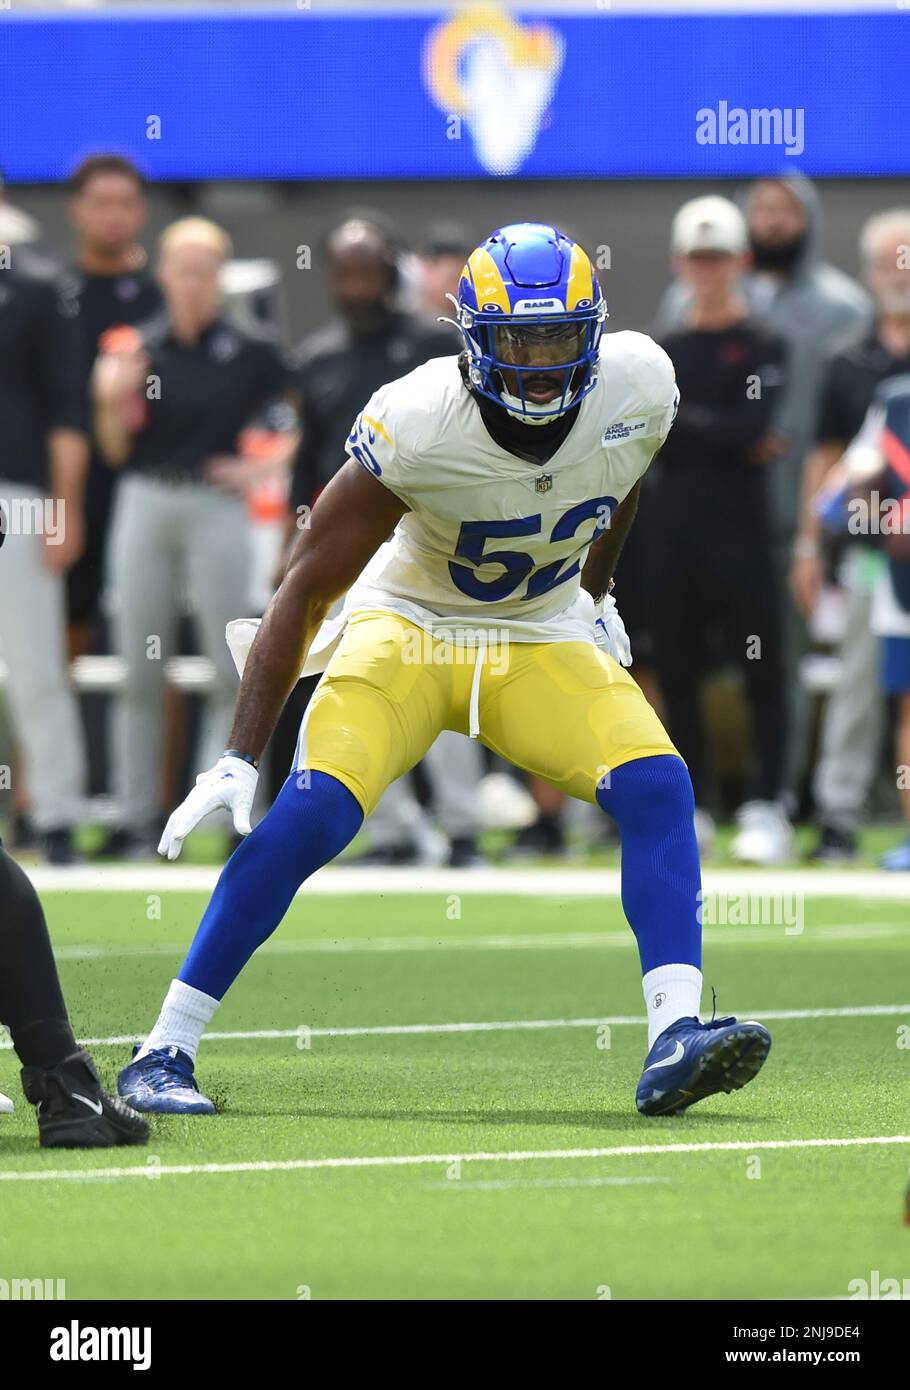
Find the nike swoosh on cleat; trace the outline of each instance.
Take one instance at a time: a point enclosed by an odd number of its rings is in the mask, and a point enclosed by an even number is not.
[[[656,1062],[645,1068],[646,1071],[673,1065],[682,1059],[685,1054],[685,1048],[681,1041],[677,1041],[673,1053],[661,1060]]]
[[[90,1099],[77,1093],[73,1093],[72,1098],[81,1102],[87,1106],[98,1115],[101,1116],[103,1112],[103,1108],[102,1103],[93,1101]]]

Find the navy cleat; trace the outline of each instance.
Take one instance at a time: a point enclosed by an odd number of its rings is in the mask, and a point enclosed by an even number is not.
[[[703,1023],[694,1016],[677,1019],[656,1040],[648,1054],[636,1094],[637,1108],[641,1113],[652,1116],[680,1113],[696,1102],[718,1092],[728,1093],[744,1086],[756,1076],[767,1057],[771,1046],[771,1035],[764,1026],[754,1021],[737,1021],[733,1016]]]
[[[118,1094],[137,1111],[170,1114],[214,1114],[216,1108],[213,1102],[200,1091],[194,1076],[194,1065],[188,1054],[173,1046],[168,1048],[153,1050],[125,1067],[118,1076]],[[133,1058],[139,1050],[138,1045],[133,1052]]]

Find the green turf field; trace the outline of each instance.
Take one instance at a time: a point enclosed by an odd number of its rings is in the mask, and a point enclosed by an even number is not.
[[[846,1296],[854,1279],[910,1279],[910,1230],[901,1220],[910,1144],[807,1146],[800,1141],[910,1136],[910,915],[906,902],[807,898],[804,932],[788,935],[782,926],[712,927],[706,931],[705,982],[716,987],[719,1012],[737,1011],[767,1020],[775,1045],[762,1075],[745,1091],[709,1100],[678,1119],[645,1120],[633,1108],[646,1034],[642,1004],[635,948],[615,900],[548,896],[543,880],[537,896],[389,894],[298,898],[280,933],[253,961],[212,1024],[217,1032],[242,1035],[203,1044],[198,1074],[224,1110],[216,1118],[157,1118],[149,1149],[86,1154],[39,1152],[30,1108],[0,1119],[0,1278],[65,1279],[68,1298],[789,1298]],[[45,893],[45,903],[77,1032],[96,1041],[147,1029],[205,902],[200,894],[172,892],[156,900],[128,893]],[[111,1084],[129,1046],[94,1044],[102,1073]],[[14,1054],[0,1050],[0,1089],[21,1099]],[[240,1165],[240,1171],[200,1171],[204,1165]],[[113,1166],[120,1175],[83,1180]]]

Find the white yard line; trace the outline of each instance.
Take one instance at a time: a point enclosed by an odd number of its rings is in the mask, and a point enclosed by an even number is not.
[[[279,1161],[165,1165],[154,1162],[126,1167],[67,1170],[37,1170],[0,1171],[0,1182],[33,1182],[92,1181],[102,1179],[139,1178],[155,1180],[163,1176],[216,1175],[238,1173],[268,1173],[341,1169],[385,1168],[438,1165],[447,1167],[454,1163],[555,1161],[718,1152],[753,1152],[761,1150],[789,1150],[895,1145],[910,1145],[910,1135],[714,1142],[628,1145],[587,1149],[523,1150],[512,1151],[310,1158]]]
[[[315,894],[478,893],[543,897],[618,896],[620,885],[618,868],[512,868],[492,865],[465,869],[431,868],[355,868],[337,864],[323,867],[301,889],[302,894]],[[844,869],[801,870],[707,869],[702,878],[705,893],[795,894],[807,897],[846,897],[910,902],[910,874]],[[220,870],[215,866],[169,864],[163,861],[144,864],[81,865],[68,868],[36,866],[27,870],[39,892],[57,891],[74,892],[102,891],[144,893],[170,891],[212,892]]]
[[[206,1042],[278,1040],[325,1037],[348,1037],[434,1035],[522,1031],[543,1031],[576,1028],[596,1029],[605,1026],[646,1026],[647,1018],[638,1016],[604,1016],[557,1019],[473,1021],[420,1024],[343,1027],[310,1027],[303,1025],[290,1029],[275,1029],[205,1032]],[[799,1010],[739,1010],[738,1017],[775,1021],[808,1020],[871,1017],[910,1017],[910,1003],[853,1006]],[[144,1035],[134,1034],[81,1039],[84,1047],[126,1046],[143,1040]],[[0,1049],[12,1047],[10,1041],[0,1041]]]

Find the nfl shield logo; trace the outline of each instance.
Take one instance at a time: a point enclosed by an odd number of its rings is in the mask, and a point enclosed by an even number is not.
[[[552,487],[552,475],[545,474],[538,477],[535,482],[535,490],[539,493],[545,493]]]

